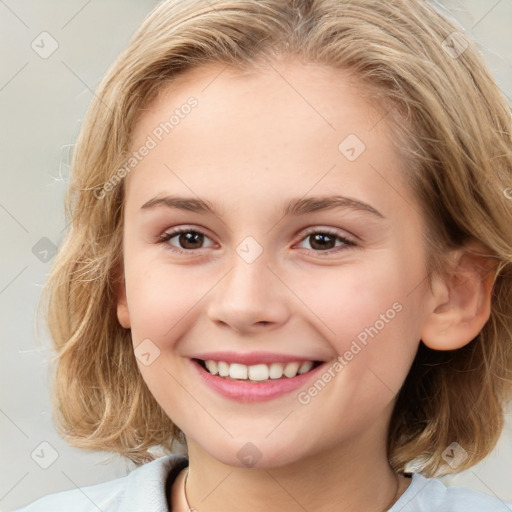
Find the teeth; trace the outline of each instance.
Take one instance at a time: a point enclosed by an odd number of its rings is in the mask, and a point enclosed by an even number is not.
[[[209,360],[205,362],[205,363],[208,370],[212,375],[216,375],[218,372],[218,366],[216,362],[211,360]]]
[[[219,360],[218,365],[219,376],[224,377],[230,376],[229,375],[229,369],[230,365],[225,362],[220,361]]]
[[[296,362],[292,362],[285,364],[278,363],[266,364],[259,364],[248,366],[242,364],[236,363],[229,364],[223,361],[218,361],[209,360],[205,361],[206,368],[211,374],[232,379],[256,381],[264,381],[270,379],[279,379],[283,377],[290,378],[303,374],[311,370],[314,363],[311,361],[306,361],[302,363]]]
[[[229,376],[233,379],[241,379],[245,380],[247,379],[248,371],[248,367],[244,365],[236,363],[232,363],[229,367]]]
[[[310,371],[313,366],[313,362],[311,361],[310,361],[303,362],[298,371],[299,374],[302,374],[307,372]]]
[[[259,381],[267,380],[269,377],[269,370],[267,364],[257,364],[259,365],[248,366],[248,376],[250,380]]]
[[[284,369],[283,373],[286,377],[290,378],[296,376],[299,368],[299,363],[288,363]]]
[[[269,376],[272,379],[278,379],[282,377],[284,368],[282,364],[278,363],[273,363],[270,365]]]

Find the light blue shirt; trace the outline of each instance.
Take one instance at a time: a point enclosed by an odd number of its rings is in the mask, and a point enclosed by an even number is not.
[[[29,505],[13,512],[171,512],[167,502],[168,489],[180,471],[188,465],[188,459],[181,455],[169,455],[144,464],[123,477],[104,483],[56,493],[39,499]],[[388,512],[512,512],[512,503],[506,503],[498,498],[465,487],[447,487],[439,480],[424,477],[414,472],[410,485],[395,504]]]

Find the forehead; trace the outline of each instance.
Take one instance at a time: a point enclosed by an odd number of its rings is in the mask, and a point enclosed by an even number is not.
[[[366,131],[370,122],[372,128],[381,120],[383,112],[377,105],[371,105],[362,97],[363,85],[348,71],[317,64],[309,64],[288,60],[280,62],[270,62],[249,68],[236,68],[222,63],[211,63],[193,68],[179,75],[170,82],[162,85],[156,98],[142,111],[135,128],[135,138],[150,131],[155,122],[164,122],[191,97],[196,97],[201,107],[194,110],[194,116],[187,123],[199,128],[200,122],[194,122],[194,119],[203,121],[209,117],[210,125],[221,127],[226,124],[239,123],[237,128],[243,127],[250,131],[251,126],[273,119],[274,123],[268,124],[266,132],[270,134],[285,125],[281,123],[276,125],[276,121],[291,121],[295,124],[302,120],[312,124],[310,128],[342,133],[347,129]],[[252,123],[244,123],[252,115]],[[210,138],[216,134],[210,132]],[[287,126],[289,133],[292,126]],[[279,135],[286,137],[286,132]]]
[[[266,122],[267,141],[278,131],[281,138],[301,132],[306,136],[313,130],[341,137],[348,130],[359,131],[360,138],[369,138],[370,134],[364,133],[378,125],[383,113],[377,105],[370,105],[362,96],[363,86],[350,72],[317,64],[301,63],[293,60],[270,62],[249,68],[237,68],[221,63],[211,63],[190,69],[160,87],[157,97],[143,109],[135,126],[134,142],[148,133],[160,123],[168,121],[173,113],[182,109],[187,100],[192,97],[197,98],[198,106],[182,125],[204,130],[197,137],[207,134],[210,140],[217,134],[209,128],[244,128],[245,133],[258,130],[259,137],[253,141],[263,139],[265,135],[258,129]],[[164,137],[175,139],[184,128],[172,130],[172,137]],[[309,130],[305,130],[304,121],[311,125]]]
[[[142,199],[150,199],[149,194],[177,189],[183,192],[202,194],[209,190],[209,197],[219,192],[230,198],[230,191],[239,196],[242,186],[247,197],[263,196],[280,198],[285,190],[291,196],[300,196],[309,191],[320,193],[347,190],[352,194],[370,196],[385,208],[391,207],[397,199],[397,191],[385,183],[390,179],[395,182],[400,178],[400,159],[392,143],[382,111],[367,102],[360,93],[360,84],[345,71],[318,65],[286,61],[246,70],[239,70],[223,64],[214,63],[187,71],[162,88],[158,96],[141,114],[133,132],[131,151],[136,151],[150,138],[155,146],[128,177],[128,195]],[[188,107],[193,97],[196,106]]]

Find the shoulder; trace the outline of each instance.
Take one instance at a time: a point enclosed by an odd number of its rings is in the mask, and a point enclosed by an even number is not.
[[[172,472],[174,476],[184,467],[188,464],[188,459],[181,455],[169,455],[145,464],[132,471],[126,476],[103,483],[51,494],[39,499],[28,505],[13,512],[70,512],[96,512],[100,510],[104,512],[126,512],[144,510],[150,512],[160,512],[167,511],[166,486],[167,479]]]
[[[506,503],[497,497],[488,495],[472,489],[458,486],[448,487],[438,479],[424,477],[418,473],[414,473],[410,485],[389,512],[436,512],[440,510],[444,512],[512,512],[512,503]]]

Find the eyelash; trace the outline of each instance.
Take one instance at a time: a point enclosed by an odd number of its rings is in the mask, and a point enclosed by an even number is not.
[[[344,246],[323,251],[306,249],[307,254],[312,254],[317,255],[326,253],[327,254],[337,253],[351,247],[357,247],[357,244],[352,240],[340,235],[336,231],[326,228],[321,229],[312,229],[307,231],[300,240],[301,242],[311,235],[316,234],[326,234],[331,236],[344,243]],[[183,233],[197,233],[209,238],[205,233],[198,229],[184,228],[177,228],[175,230],[165,233],[159,237],[158,243],[164,243]],[[168,244],[168,249],[172,252],[182,254],[196,252],[202,249],[180,249]]]

